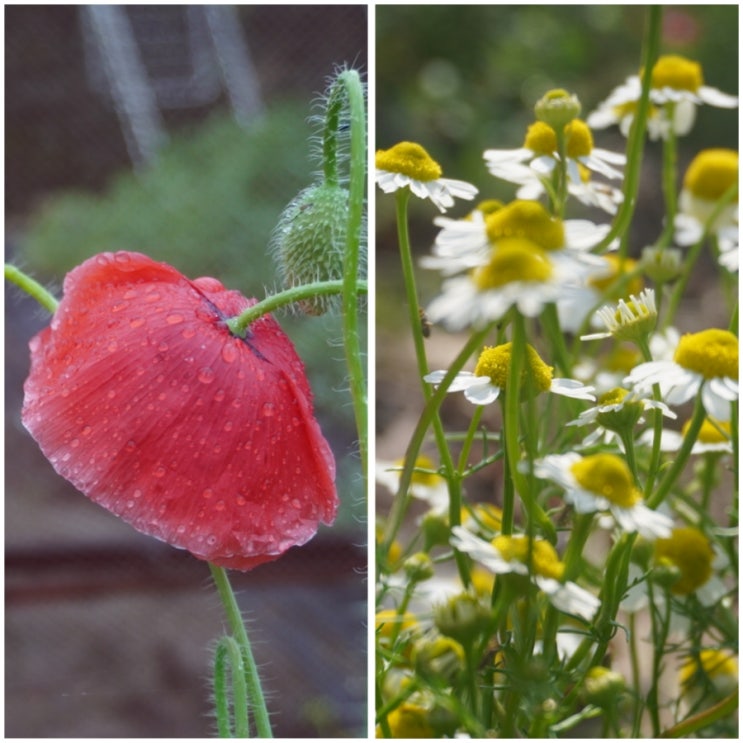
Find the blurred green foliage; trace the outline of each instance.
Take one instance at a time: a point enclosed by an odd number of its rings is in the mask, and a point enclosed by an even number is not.
[[[403,139],[413,139],[427,147],[452,178],[483,178],[482,151],[490,147],[520,147],[533,114],[534,103],[550,88],[566,88],[580,97],[585,115],[629,75],[638,73],[646,7],[629,5],[450,5],[386,5],[377,7],[377,147],[386,148]],[[662,53],[678,53],[702,63],[706,83],[735,95],[738,89],[738,5],[733,5],[665,6]],[[737,116],[703,107],[696,128],[685,142],[692,150],[708,146],[738,146]]]
[[[259,120],[244,128],[227,115],[215,115],[201,126],[175,134],[150,168],[138,174],[128,170],[117,175],[104,193],[65,191],[52,195],[28,221],[21,247],[23,265],[37,276],[58,282],[70,269],[96,253],[112,250],[138,251],[169,263],[191,278],[204,275],[216,276],[229,288],[260,299],[277,288],[275,267],[267,247],[282,210],[312,179],[308,138],[314,133],[307,121],[307,103],[277,104]],[[278,318],[305,363],[312,387],[318,419],[337,456],[339,492],[343,503],[337,524],[357,527],[366,510],[358,460],[353,443],[356,437],[346,377],[341,318],[337,314],[313,318],[283,313]]]
[[[548,89],[564,88],[580,97],[584,117],[629,76],[639,72],[647,6],[627,5],[448,5],[384,5],[376,7],[376,148],[385,149],[404,139],[419,142],[442,165],[444,176],[469,181],[481,189],[482,198],[513,199],[515,187],[488,175],[481,153],[490,148],[521,148],[528,125],[534,121],[533,105]],[[703,64],[705,83],[732,95],[738,92],[738,5],[672,5],[664,7],[662,54],[680,54]],[[393,199],[378,192],[376,216],[377,326],[393,332],[399,325],[399,303],[393,298],[402,296]],[[738,112],[701,105],[693,131],[679,141],[679,179],[696,152],[704,147],[738,147]],[[414,253],[427,254],[437,231],[432,222],[438,211],[428,202],[413,198],[408,209]],[[656,174],[661,153],[660,142],[646,144],[644,183],[649,194],[659,194]],[[595,133],[595,146],[622,152],[627,142],[615,127]],[[646,199],[638,209],[637,230],[644,222],[656,225],[662,214],[662,202]],[[436,292],[441,280],[425,270],[418,275],[421,298],[425,303]],[[462,202],[446,215],[455,218],[467,213],[468,205]]]

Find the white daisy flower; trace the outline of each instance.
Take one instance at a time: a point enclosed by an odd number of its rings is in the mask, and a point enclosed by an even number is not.
[[[699,64],[678,55],[664,55],[658,59],[652,71],[650,98],[652,106],[648,122],[648,133],[651,139],[667,138],[671,130],[677,135],[687,135],[695,122],[696,106],[704,104],[722,108],[735,108],[738,104],[737,97],[728,95],[716,89],[703,84],[702,68]],[[618,124],[622,133],[627,136],[641,95],[642,85],[640,76],[631,76],[611,93],[608,98],[586,119],[592,129],[599,129]]]
[[[624,382],[642,391],[649,391],[655,383],[659,384],[662,398],[671,405],[683,404],[701,392],[703,405],[708,414],[715,419],[726,421],[730,419],[730,403],[738,399],[738,338],[730,331],[718,329],[709,329],[700,332],[684,334],[680,339],[672,360],[662,360],[643,363],[634,368],[626,378]]]
[[[614,454],[606,453],[583,456],[573,452],[559,455],[549,455],[535,462],[535,472],[538,477],[554,481],[565,490],[565,500],[572,505],[578,513],[609,511],[620,528],[628,532],[636,532],[649,539],[668,535],[673,525],[670,518],[645,506],[640,492],[624,459]]]
[[[486,347],[479,357],[474,373],[462,371],[455,376],[446,392],[463,391],[466,399],[475,405],[487,405],[496,401],[506,386],[510,370],[512,345],[510,342],[494,347]],[[552,369],[539,356],[535,349],[527,344],[526,349],[526,357],[521,377],[522,384],[521,395],[525,393],[529,383],[536,394],[547,391],[575,399],[594,400],[593,387],[584,386],[581,382],[570,379],[552,379]],[[425,375],[424,380],[435,385],[439,385],[446,375],[446,370],[438,370]]]
[[[409,488],[410,494],[416,498],[427,502],[433,511],[437,513],[448,513],[449,495],[447,480],[438,474],[436,465],[432,460],[424,455],[419,455],[416,460]],[[376,462],[375,473],[377,482],[394,495],[399,489],[401,473],[404,465],[403,460],[391,461],[379,460]]]
[[[679,211],[674,220],[676,242],[682,246],[694,245],[703,237],[706,229],[716,236],[720,251],[719,262],[730,271],[738,271],[739,218],[737,198],[719,210],[720,199],[731,186],[738,183],[738,153],[733,150],[720,148],[701,151],[693,160],[685,173],[683,186],[679,199]],[[708,226],[708,222],[718,210],[713,223]]]
[[[556,131],[544,121],[537,121],[529,126],[523,147],[510,150],[488,149],[483,154],[490,174],[507,181],[521,185],[531,184],[535,175],[540,178],[550,178],[560,159]],[[576,117],[564,126],[565,152],[566,167],[571,183],[581,185],[585,182],[580,167],[612,179],[621,179],[622,173],[613,166],[627,164],[625,155],[594,147],[592,134],[588,125]]]
[[[650,409],[660,409],[663,415],[673,419],[678,416],[664,403],[625,389],[618,387],[598,395],[597,405],[580,413],[578,418],[568,422],[567,426],[584,426],[593,425],[596,429],[582,441],[582,447],[589,447],[607,438],[607,432],[616,433],[624,431],[644,422],[642,413]]]
[[[424,267],[439,269],[446,276],[467,271],[467,275],[450,279],[444,282],[441,295],[435,299],[427,309],[429,320],[441,323],[454,330],[499,319],[514,305],[526,316],[537,316],[547,304],[575,293],[589,276],[606,271],[604,259],[587,251],[607,233],[604,229],[584,220],[563,221],[553,217],[537,202],[518,200],[484,215],[475,213],[469,219],[438,221],[442,229],[433,248],[434,255],[420,262]]]
[[[650,93],[651,108],[647,123],[650,139],[666,139],[672,130],[676,135],[682,136],[689,133],[694,125],[697,106],[704,104],[721,108],[736,108],[739,102],[737,98],[703,84],[702,69],[698,63],[677,55],[660,56],[653,69]],[[610,93],[608,98],[587,118],[588,124],[592,129],[602,129],[617,124],[624,137],[628,135],[642,91],[642,81],[638,75],[633,75]]]
[[[376,154],[376,182],[383,192],[390,193],[402,188],[409,188],[412,193],[421,199],[429,199],[443,212],[454,205],[454,198],[473,199],[477,193],[477,188],[466,182],[442,177],[442,169],[418,143],[402,142],[387,150],[379,150]]]
[[[529,575],[541,591],[547,595],[550,602],[560,611],[590,620],[600,607],[600,601],[595,596],[571,581],[563,581],[565,566],[550,543],[542,539],[531,540],[525,535],[498,535],[490,542],[479,538],[460,525],[452,528],[451,544],[458,550],[465,553],[496,574],[510,574]]]
[[[730,422],[705,418],[697,438],[691,450],[692,455],[712,453],[733,453]],[[691,422],[687,420],[680,432],[672,429],[662,429],[660,445],[661,451],[672,452],[680,449],[686,433]],[[645,430],[638,439],[638,443],[648,446],[652,446],[655,433],[651,430]]]
[[[621,298],[616,307],[610,306],[605,306],[596,311],[596,315],[605,325],[608,331],[581,336],[581,340],[591,340],[605,338],[613,336],[619,340],[631,340],[648,335],[654,330],[658,315],[655,303],[655,294],[653,289],[645,289],[640,292],[639,297],[631,294],[628,302]]]

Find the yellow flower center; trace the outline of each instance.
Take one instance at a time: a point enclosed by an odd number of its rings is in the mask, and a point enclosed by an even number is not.
[[[671,588],[673,593],[684,595],[690,594],[706,582],[711,576],[714,553],[707,539],[702,532],[692,527],[680,527],[672,530],[670,538],[660,538],[655,541],[655,559],[661,564],[670,564],[679,570],[680,577]]]
[[[435,464],[431,459],[424,455],[420,455],[416,459],[411,478],[411,483],[429,487],[433,487],[440,483],[443,479],[437,472],[437,468]],[[404,465],[404,459],[399,459],[394,463],[401,467]]]
[[[597,403],[598,406],[615,405],[621,403],[628,394],[628,390],[621,388],[615,388],[601,394],[598,398]]]
[[[701,663],[701,669],[706,676],[714,680],[724,677],[728,677],[737,684],[738,668],[736,657],[726,650],[704,649],[699,654],[699,661],[694,657],[689,657],[680,670],[681,683],[685,686],[689,686],[697,675]]]
[[[511,342],[494,347],[486,347],[480,355],[474,372],[476,376],[486,376],[490,378],[493,385],[505,390],[506,388],[511,362],[512,343]],[[523,394],[528,377],[537,394],[550,389],[552,378],[552,367],[545,364],[533,347],[526,344],[526,362],[521,370],[520,386]]]
[[[738,182],[738,153],[733,150],[720,148],[704,150],[697,155],[687,169],[684,179],[684,188],[696,197],[710,201],[717,201],[729,187]]]
[[[578,119],[574,119],[565,126],[566,148],[566,153],[569,158],[577,158],[589,155],[593,148],[593,139],[591,131],[586,123]]]
[[[545,540],[539,539],[531,540],[525,535],[508,536],[500,535],[492,539],[493,546],[498,550],[505,561],[517,561],[531,568],[532,572],[541,576],[561,580],[566,566],[560,561],[557,553],[553,546]]]
[[[557,138],[555,132],[551,126],[541,121],[537,121],[529,126],[524,143],[524,147],[531,150],[538,155],[553,155],[557,149]]]
[[[652,87],[658,89],[668,87],[679,90],[697,91],[703,84],[703,78],[701,65],[678,55],[664,55],[659,58],[652,71]]]
[[[571,467],[571,471],[579,485],[584,489],[604,498],[623,508],[630,508],[635,505],[641,500],[641,496],[633,481],[632,475],[626,463],[618,456],[611,454],[597,454],[584,457]]]
[[[589,285],[593,287],[598,291],[605,294],[608,289],[618,278],[621,275],[632,273],[636,267],[636,261],[629,258],[620,259],[619,255],[611,254],[602,256],[607,264],[608,271],[597,276],[589,279]],[[642,277],[638,274],[627,282],[621,291],[622,296],[634,294],[637,295],[642,291],[643,285]]]
[[[551,216],[547,210],[537,201],[516,200],[487,217],[486,222],[486,230],[488,238],[492,244],[504,238],[521,238],[530,240],[545,250],[552,250],[562,247],[565,241],[563,222]]]
[[[730,422],[721,421],[705,418],[697,438],[698,441],[705,444],[713,444],[726,443],[731,440],[731,429]],[[682,427],[682,434],[686,435],[691,423],[690,419]]]
[[[620,344],[612,347],[607,357],[604,365],[607,371],[626,374],[630,372],[641,360],[640,353],[634,345],[626,344]]]
[[[486,217],[489,215],[494,213],[503,207],[503,202],[496,199],[487,199],[482,201],[477,205],[476,210],[482,213]]]
[[[531,281],[540,282],[547,281],[552,273],[552,265],[545,252],[539,246],[527,239],[517,238],[507,238],[499,241],[497,246],[491,252],[489,263],[475,269],[472,275],[475,284],[479,291],[494,289],[516,281]]]
[[[699,332],[682,335],[674,355],[674,361],[681,366],[702,375],[706,379],[726,377],[738,380],[738,340],[734,334],[726,330],[716,329],[710,329]]]
[[[442,176],[442,170],[439,164],[431,158],[427,152],[421,145],[411,142],[401,142],[387,150],[380,150],[376,152],[375,163],[377,169],[404,174],[416,180],[424,182],[436,180]]]
[[[429,712],[422,706],[406,700],[387,715],[387,722],[393,738],[434,738],[434,731],[428,720]],[[381,737],[381,728],[378,735]]]

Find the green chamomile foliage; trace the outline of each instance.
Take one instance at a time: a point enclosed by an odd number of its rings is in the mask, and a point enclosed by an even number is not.
[[[498,84],[469,109],[463,161],[478,153],[489,175],[462,182],[434,157],[458,161],[451,140],[439,140],[419,124],[402,132],[398,143],[382,141],[375,160],[380,209],[376,222],[381,235],[394,212],[401,279],[377,290],[378,307],[408,308],[408,323],[391,325],[375,383],[386,406],[377,441],[376,677],[376,736],[387,738],[561,739],[565,738],[738,737],[738,339],[738,152],[721,147],[713,130],[696,121],[706,147],[694,157],[685,139],[701,106],[736,109],[738,98],[714,87],[715,70],[662,50],[663,6],[648,6],[640,58],[626,80],[595,106],[585,81],[572,81],[579,94],[561,88],[533,93],[537,103],[525,109],[532,121],[514,138],[493,113],[506,95]],[[424,24],[413,23],[412,10],[403,11],[409,49],[434,26],[427,7]],[[490,122],[492,141],[480,155],[474,135],[477,120]],[[419,235],[419,214],[437,207],[434,238]],[[399,101],[380,105],[380,122],[404,118]],[[390,101],[386,83],[401,85],[406,67],[398,63],[395,80],[380,80],[379,97]],[[411,382],[394,397],[404,368],[418,372],[417,396]],[[559,72],[548,65],[535,79],[551,81]],[[649,167],[654,145],[662,154],[658,168]],[[440,34],[448,42],[457,31],[450,23]],[[621,138],[604,140],[607,127],[616,127]],[[512,12],[525,22],[532,10],[519,8]],[[513,34],[513,45],[528,44],[525,34]],[[469,9],[485,23],[489,11]]]

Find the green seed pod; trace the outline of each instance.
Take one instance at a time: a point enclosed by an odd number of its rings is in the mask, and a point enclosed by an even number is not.
[[[321,281],[341,280],[343,273],[343,263],[346,245],[349,194],[347,189],[340,185],[323,182],[304,189],[284,210],[272,238],[271,248],[277,264],[279,276],[284,288]],[[302,301],[299,306],[306,314],[321,315],[338,305],[339,295],[326,295]]]
[[[581,105],[577,96],[562,89],[555,89],[547,92],[535,105],[535,114],[537,119],[546,123],[556,131],[561,132],[564,126],[580,115]]]

